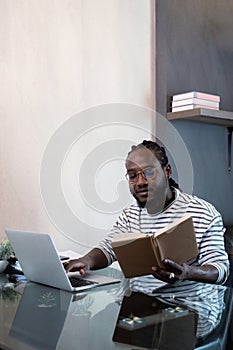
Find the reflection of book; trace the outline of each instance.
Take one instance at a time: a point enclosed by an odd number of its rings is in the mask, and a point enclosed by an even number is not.
[[[219,110],[219,108],[217,107],[213,107],[204,105],[196,104],[188,104],[190,105],[185,105],[176,107],[172,107],[172,112],[177,112],[182,111],[189,110],[197,108],[203,108],[208,109]]]
[[[194,349],[197,317],[194,312],[182,306],[172,306],[168,303],[161,301],[154,297],[139,293],[132,293],[130,297],[124,296],[113,335],[113,341],[120,343],[131,345],[130,349],[135,347],[139,347],[145,349],[155,349],[190,350]]]
[[[211,101],[220,102],[220,96],[206,93],[200,92],[193,91],[189,92],[180,94],[177,94],[172,97],[172,100],[175,101],[191,98],[197,98],[206,100]]]
[[[210,101],[198,98],[191,98],[189,99],[184,99],[176,101],[172,101],[172,107],[176,107],[190,105],[194,104],[199,105],[212,107],[219,108],[219,103],[214,101]]]
[[[195,259],[198,254],[198,250],[197,246],[195,233],[191,216],[186,215],[182,218],[168,225],[163,229],[158,230],[152,235],[147,235],[139,233],[116,234],[112,243],[112,247],[121,268],[126,278],[150,274],[152,273],[151,266],[157,266],[162,267],[163,265],[162,261],[166,258],[170,259],[180,264]]]

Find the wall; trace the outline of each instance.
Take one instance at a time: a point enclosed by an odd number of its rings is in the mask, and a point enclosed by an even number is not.
[[[170,97],[174,94],[189,91],[202,91],[220,95],[221,97],[220,109],[229,111],[233,111],[233,101],[232,97],[233,81],[232,61],[233,53],[232,33],[233,1],[229,0],[171,0],[156,0],[157,60],[156,78],[157,82],[157,108],[160,113],[165,116],[169,107]],[[173,124],[180,134],[191,156],[194,175],[194,182],[193,193],[198,195],[213,203],[222,214],[226,224],[233,224],[233,171],[228,172],[227,157],[227,130],[223,127],[207,125],[184,121],[174,121]],[[187,177],[191,170],[187,168]]]
[[[130,144],[141,141],[141,137],[150,134],[152,126],[150,113],[144,110],[136,116],[134,106],[154,107],[154,14],[153,1],[127,0],[69,0],[51,1],[43,0],[27,1],[2,0],[0,4],[0,118],[1,122],[0,135],[0,237],[4,236],[5,227],[51,233],[59,249],[64,248],[71,248],[82,252],[106,232],[107,227],[100,231],[96,222],[102,221],[107,226],[112,224],[118,214],[118,208],[110,216],[104,213],[99,220],[98,213],[102,212],[96,208],[90,212],[86,203],[81,202],[81,196],[75,195],[78,184],[74,180],[74,187],[70,189],[69,176],[78,177],[80,159],[85,160],[88,154],[105,145],[102,154],[110,148],[110,143],[120,139],[124,141],[124,146],[114,159],[102,159],[94,175],[93,168],[87,164],[85,177],[88,181],[90,176],[95,175],[95,190],[105,203],[114,203],[118,195],[115,181],[120,179],[109,175],[112,166],[116,174],[122,175],[123,159]],[[84,210],[84,225],[76,230],[76,237],[70,235],[69,228],[64,232],[47,211],[47,203],[43,202],[44,198],[51,201],[41,189],[41,169],[49,144],[53,143],[58,131],[62,133],[74,115],[80,124],[80,129],[84,132],[78,140],[74,138],[69,146],[74,157],[70,156],[68,147],[65,156],[65,165],[60,169],[64,195],[71,196],[70,212],[86,205],[87,211]],[[54,146],[51,163],[56,158],[63,140]],[[104,117],[105,125],[101,124],[101,113],[110,112],[109,120]],[[124,121],[129,124],[127,132],[121,130]],[[98,109],[98,106],[107,106],[112,103],[117,103],[110,108]],[[115,105],[124,104],[122,115]],[[96,117],[98,121],[93,131],[91,127]],[[47,172],[46,185],[51,180]],[[85,232],[86,223],[92,224]],[[59,208],[60,204],[53,202],[53,206]],[[128,193],[123,201],[128,200]],[[119,142],[112,147],[117,148]],[[84,114],[88,109],[90,113]],[[102,177],[98,178],[100,172]]]

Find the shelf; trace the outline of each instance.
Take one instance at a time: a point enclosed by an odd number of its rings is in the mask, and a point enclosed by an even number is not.
[[[228,155],[228,171],[231,172],[232,144],[233,122],[233,112],[218,110],[214,110],[203,108],[199,108],[195,109],[189,110],[184,111],[167,113],[167,119],[171,121],[174,120],[182,120],[193,121],[201,123],[216,125],[227,127],[228,137],[227,151]]]
[[[167,119],[170,120],[187,120],[199,122],[203,123],[216,125],[228,127],[233,127],[233,112],[219,110],[215,110],[204,108],[199,108],[195,109],[177,112],[171,112],[167,113]]]

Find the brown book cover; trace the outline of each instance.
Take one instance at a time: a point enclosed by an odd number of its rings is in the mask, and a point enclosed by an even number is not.
[[[194,259],[198,256],[198,251],[192,217],[187,215],[182,218],[168,225],[163,229],[158,230],[152,235],[147,235],[139,233],[116,234],[112,243],[112,247],[121,268],[126,278],[152,274],[152,266],[163,266],[162,260],[166,258],[174,261],[180,264]]]

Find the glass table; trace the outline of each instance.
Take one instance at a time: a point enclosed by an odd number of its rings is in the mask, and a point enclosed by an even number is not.
[[[157,289],[152,296],[129,291],[127,281],[122,276],[119,270],[112,268],[108,268],[99,272],[118,278],[122,277],[122,283],[94,288],[88,291],[76,294],[26,281],[23,276],[0,274],[0,349],[9,350],[54,349],[65,350],[80,349],[85,350],[156,349],[161,350],[224,349],[231,316],[232,304],[232,289],[227,287],[208,284],[183,281]]]

